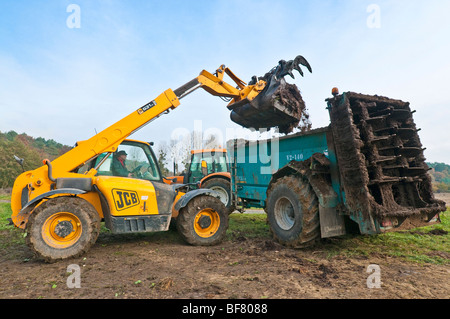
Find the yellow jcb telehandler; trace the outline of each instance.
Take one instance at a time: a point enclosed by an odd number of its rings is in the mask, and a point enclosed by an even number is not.
[[[187,242],[194,245],[215,245],[224,238],[228,225],[228,215],[219,195],[208,189],[199,189],[186,192],[186,185],[168,185],[164,183],[153,153],[149,144],[126,139],[133,133],[151,121],[177,107],[181,99],[198,88],[202,88],[211,94],[230,100],[228,107],[239,118],[246,118],[247,124],[256,115],[261,114],[255,120],[261,124],[265,116],[267,126],[290,124],[299,120],[271,99],[274,90],[284,86],[283,75],[292,74],[293,69],[300,70],[299,64],[310,66],[302,57],[286,62],[281,60],[279,65],[263,77],[254,79],[247,85],[223,65],[213,74],[203,70],[200,75],[174,91],[168,89],[153,100],[89,139],[78,143],[74,148],[52,161],[44,160],[44,165],[34,170],[22,173],[15,181],[11,197],[12,221],[16,227],[26,230],[26,241],[30,248],[40,257],[49,262],[78,256],[86,252],[95,242],[99,234],[101,220],[114,233],[150,232],[167,230],[172,218],[176,218],[177,229]],[[224,74],[228,75],[237,86],[230,85],[223,80]],[[260,113],[254,111],[260,107]]]

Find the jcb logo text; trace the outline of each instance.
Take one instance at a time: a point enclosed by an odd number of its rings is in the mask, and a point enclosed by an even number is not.
[[[123,190],[117,189],[113,189],[112,191],[113,197],[117,211],[129,208],[139,204],[139,201],[137,192],[133,191]]]

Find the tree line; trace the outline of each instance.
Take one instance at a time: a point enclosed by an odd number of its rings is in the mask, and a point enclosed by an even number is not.
[[[22,168],[17,162],[14,157],[14,155],[20,158],[24,159],[23,164],[23,169],[26,171],[35,169],[43,165],[41,160],[46,159],[53,160],[71,149],[71,147],[57,142],[51,139],[48,140],[41,137],[35,138],[24,133],[20,134],[14,131],[7,132],[0,132],[0,188],[7,188],[12,187],[15,179],[19,175],[23,172]]]
[[[22,173],[22,168],[14,158],[14,155],[24,159],[23,166],[25,171],[32,170],[42,166],[42,160],[45,159],[53,160],[73,148],[50,139],[45,139],[41,137],[34,138],[24,133],[20,134],[14,131],[4,132],[0,132],[0,170],[0,188],[7,188],[12,187],[16,177]],[[190,158],[190,149],[196,149],[221,147],[218,139],[213,136],[209,136],[204,139],[195,132],[194,132],[179,141],[160,142],[155,151],[159,166],[164,176],[168,176],[174,173],[180,174],[186,168]],[[450,192],[450,165],[443,163],[427,163],[431,169],[429,172],[432,178],[433,192]]]
[[[22,168],[15,159],[14,155],[23,159],[23,169],[26,171],[35,169],[43,165],[42,160],[47,158],[51,161],[60,156],[71,149],[72,147],[59,143],[51,139],[45,139],[41,137],[34,138],[25,133],[19,134],[15,131],[3,132],[0,131],[0,159],[2,164],[0,167],[0,188],[8,188],[12,187],[16,178],[23,172]],[[196,131],[175,141],[171,139],[168,143],[164,141],[158,144],[155,151],[159,166],[163,175],[166,176],[174,175],[174,171],[178,174],[185,170],[187,165],[190,160],[190,150],[194,149],[218,147],[218,142],[214,136],[209,136],[203,140]]]
[[[450,192],[450,165],[448,165],[444,163],[427,163],[428,165],[431,169],[429,172],[432,177],[432,184],[434,193],[435,192]]]

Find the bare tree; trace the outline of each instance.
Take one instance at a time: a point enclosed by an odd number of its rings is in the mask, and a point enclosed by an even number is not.
[[[209,149],[222,148],[222,146],[221,141],[220,141],[218,136],[216,135],[210,134],[212,135],[207,136],[203,143],[203,148],[205,149]]]
[[[163,176],[169,176],[170,174],[170,159],[168,158],[168,154],[170,154],[170,150],[169,146],[166,141],[162,141],[162,142],[158,144],[157,150],[156,155],[157,153],[158,162],[161,172]]]
[[[203,133],[198,131],[191,131],[190,133],[178,135],[178,139],[171,139],[167,147],[168,149],[166,153],[167,155],[165,164],[173,170],[175,166],[176,174],[180,174],[182,172],[187,169],[191,156],[191,150],[208,149],[221,147],[220,139],[214,134],[210,134],[204,139]]]

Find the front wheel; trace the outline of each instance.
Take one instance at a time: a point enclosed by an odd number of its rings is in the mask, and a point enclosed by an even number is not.
[[[194,198],[183,208],[181,209],[176,222],[177,230],[186,242],[192,245],[197,245],[206,246],[218,244],[222,241],[228,228],[228,214],[225,206],[219,199],[211,196],[202,195]]]
[[[27,226],[27,234],[26,241],[28,245],[36,254],[47,262],[52,262],[78,256],[86,252],[95,242],[99,234],[100,228],[100,219],[98,214],[92,205],[83,199],[75,197],[56,197],[48,200],[37,207],[35,211],[31,214]]]

